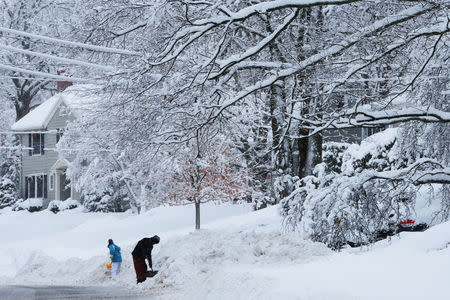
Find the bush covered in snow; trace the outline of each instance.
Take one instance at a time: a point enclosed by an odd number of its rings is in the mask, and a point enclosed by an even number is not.
[[[1,177],[0,178],[0,209],[5,208],[3,207],[11,206],[15,203],[17,199],[17,195],[16,186],[14,182],[5,176]]]
[[[87,193],[83,194],[83,204],[86,209],[91,212],[123,212],[129,208],[129,201],[125,191],[119,188],[115,189],[112,187],[104,190],[94,191]]]
[[[20,151],[18,147],[18,142],[17,138],[10,134],[0,134],[0,209],[8,206],[12,206],[18,199],[18,189],[20,174]],[[5,131],[10,125],[11,120],[5,123],[1,118],[1,113],[0,115],[0,131]],[[7,117],[11,117],[9,113]]]
[[[41,198],[30,198],[25,200],[21,199],[20,199],[15,203],[13,207],[13,211],[17,211],[26,210],[30,212],[34,212],[39,211],[42,209],[43,205],[43,199]]]
[[[389,129],[372,136],[363,141],[360,145],[351,145],[342,153],[342,162],[329,160],[324,160],[335,165],[331,167],[325,163],[317,165],[313,176],[308,176],[299,180],[293,184],[295,187],[292,193],[281,201],[280,211],[284,219],[284,224],[287,230],[298,230],[315,241],[323,242],[333,248],[338,248],[347,243],[359,245],[376,241],[380,232],[391,230],[401,220],[411,218],[413,211],[417,188],[413,183],[400,178],[401,170],[407,167],[407,163],[402,157],[401,147],[398,146],[398,129]],[[341,155],[331,154],[338,159]],[[337,168],[340,163],[341,167]]]
[[[50,202],[47,209],[53,212],[53,213],[57,213],[61,211],[68,210],[76,208],[80,206],[80,204],[77,200],[73,200],[69,198],[63,201],[59,200],[54,200]]]
[[[377,134],[373,135],[362,141],[360,145],[354,144],[350,145],[343,155],[342,160],[341,172],[347,176],[352,176],[365,170],[386,171],[400,168],[405,166],[401,157],[397,141],[398,129],[396,128],[390,128]]]
[[[71,162],[67,171],[68,176],[72,179],[71,183],[77,190],[81,191],[81,201],[84,207],[90,212],[123,212],[130,208],[130,201],[127,190],[124,183],[121,172],[116,170],[116,166],[106,158],[101,156],[97,156],[93,159],[82,151],[78,151],[75,158]],[[63,144],[68,142],[63,138],[60,142]]]
[[[272,205],[276,204],[276,203],[275,199],[271,197],[260,191],[254,191],[251,196],[251,200],[253,204],[253,209],[256,210],[262,209],[267,207],[268,205]]]
[[[323,144],[322,155],[322,160],[326,169],[324,170],[328,173],[334,172],[335,173],[340,173],[342,162],[343,155],[350,145],[351,144],[345,143],[329,142]]]

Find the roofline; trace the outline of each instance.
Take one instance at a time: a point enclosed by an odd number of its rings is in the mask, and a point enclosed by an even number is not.
[[[51,120],[55,114],[58,108],[61,104],[62,101],[63,103],[62,95],[58,94],[57,95],[53,95],[59,97],[58,101],[55,106],[53,110],[48,116],[46,120],[44,122],[42,126],[29,129],[25,130],[14,130],[13,128],[14,124],[15,124],[20,121],[20,119],[14,123],[11,127],[11,131],[15,132],[18,134],[23,133],[21,132],[29,133],[29,132],[33,133],[33,131],[38,130],[46,130],[47,127]],[[44,103],[44,102],[37,106],[36,107],[36,108]],[[28,113],[24,116],[28,115]]]

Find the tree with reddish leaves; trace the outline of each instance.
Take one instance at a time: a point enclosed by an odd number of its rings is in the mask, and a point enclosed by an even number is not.
[[[213,138],[203,137],[199,131],[196,137],[172,152],[160,152],[160,159],[157,164],[158,176],[154,176],[151,184],[156,202],[177,205],[194,203],[195,209],[195,219],[196,229],[200,229],[200,205],[210,201],[221,203],[241,199],[251,193],[251,177],[248,170],[244,167],[242,155],[234,148],[230,140],[223,135],[218,135]]]

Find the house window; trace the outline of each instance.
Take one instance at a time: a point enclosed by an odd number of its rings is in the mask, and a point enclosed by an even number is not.
[[[25,177],[25,197],[28,198],[47,198],[47,175],[42,174],[40,175],[33,175]]]
[[[64,129],[58,128],[57,127],[56,139],[56,143],[58,143],[62,136],[64,132]]]
[[[36,193],[35,195],[36,187],[36,180],[35,176],[30,176],[28,179],[29,186],[28,197],[31,198],[36,198]]]
[[[34,134],[29,134],[29,147],[31,148],[29,151],[29,155],[43,155],[44,153],[44,143],[45,145],[44,138],[44,134],[32,133]]]
[[[54,190],[54,178],[55,180],[54,174],[51,174],[50,177],[50,190]]]
[[[380,126],[382,127],[377,127],[363,128],[363,138],[365,138],[374,134],[382,131],[386,129],[388,127],[384,126]]]

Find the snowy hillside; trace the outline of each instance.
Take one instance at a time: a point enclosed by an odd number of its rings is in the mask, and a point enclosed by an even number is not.
[[[404,233],[387,241],[382,241],[369,248],[357,249],[345,249],[340,252],[333,252],[322,244],[309,242],[296,235],[280,233],[281,221],[275,206],[253,213],[248,205],[204,205],[203,210],[204,229],[195,232],[192,228],[193,206],[163,207],[154,209],[140,216],[125,214],[87,214],[74,211],[65,212],[55,215],[47,211],[37,213],[11,212],[5,209],[0,211],[0,227],[9,229],[2,232],[0,271],[0,284],[35,284],[94,285],[124,287],[132,290],[136,289],[135,278],[130,252],[139,238],[157,233],[161,238],[161,242],[154,250],[154,266],[161,271],[157,276],[137,286],[142,293],[154,296],[158,299],[409,299],[449,299],[450,289],[447,283],[450,273],[450,222],[435,226],[423,233]],[[121,246],[124,260],[121,273],[116,280],[111,280],[106,274],[107,251],[105,242],[111,237]]]

